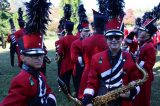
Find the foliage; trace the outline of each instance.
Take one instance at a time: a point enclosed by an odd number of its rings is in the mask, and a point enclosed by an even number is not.
[[[18,22],[17,21],[18,17],[17,10],[14,12],[11,10],[14,8],[12,4],[11,6],[10,3],[6,0],[1,0],[0,5],[0,36],[2,34],[6,36],[8,35],[9,32],[10,34],[10,27],[9,22],[8,22],[10,18],[13,18],[14,23],[17,29],[18,27]]]
[[[52,6],[51,11],[50,17],[51,21],[48,26],[48,30],[50,31],[54,31],[54,33],[57,29],[59,22],[60,18],[61,20],[62,15],[60,13],[60,8],[54,7],[53,8]]]
[[[9,0],[1,0],[0,3],[0,9],[1,11],[5,11],[9,9],[10,5],[11,4],[7,1]]]
[[[14,23],[17,28],[18,28],[18,24],[17,20],[18,14],[16,13],[12,13],[8,12],[0,11],[0,34],[4,34],[6,37],[9,32],[10,34],[10,30],[9,19],[12,18],[13,18]]]
[[[132,9],[128,9],[126,12],[125,18],[125,22],[124,20],[125,25],[131,25],[131,26],[135,25],[135,15],[133,10]]]
[[[60,2],[60,8],[63,8],[63,7],[65,4],[71,4],[72,5],[72,16],[71,16],[71,21],[73,21],[75,25],[74,25],[74,29],[76,29],[76,27],[75,26],[77,26],[78,25],[78,12],[77,11],[78,11],[78,6],[79,6],[79,4],[81,3],[81,0],[61,0],[61,2]],[[61,12],[61,15],[63,12]],[[64,11],[62,10],[62,11]]]
[[[10,3],[6,0],[1,0],[0,5],[0,36],[2,34],[6,34],[6,30],[7,26],[6,27],[6,22],[9,18],[10,17],[10,13],[8,12],[10,7]]]

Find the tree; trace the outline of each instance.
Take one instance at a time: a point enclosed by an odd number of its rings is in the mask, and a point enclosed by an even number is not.
[[[81,0],[61,0],[60,3],[60,8],[64,8],[62,7],[66,4],[71,4],[72,6],[72,12],[71,21],[73,21],[76,27],[78,23],[78,10],[77,12],[79,4],[81,3]],[[63,13],[62,11],[61,13]],[[63,9],[62,10],[63,12]]]
[[[10,3],[6,0],[0,0],[0,35],[3,34],[6,36],[7,34],[11,32],[10,29],[9,19],[12,18],[13,18],[13,20],[15,24],[16,28],[20,27],[18,25],[18,24],[17,20],[18,16],[17,10],[19,9],[15,9],[15,5],[11,5],[13,1],[10,2]],[[14,11],[11,10],[14,8]]]
[[[6,0],[0,0],[0,31],[1,33],[0,34],[6,34],[7,32],[6,33],[7,25],[8,24],[6,24],[8,19],[10,18],[10,13],[8,12],[10,9],[10,3]]]
[[[80,0],[73,0],[72,2],[73,14],[72,15],[73,19],[72,17],[73,23],[74,21],[77,25],[78,21],[78,7],[81,2]]]
[[[134,11],[131,9],[129,9],[126,11],[125,22],[124,21],[125,25],[129,25],[133,26],[135,23],[135,18]]]
[[[5,11],[9,9],[10,5],[10,3],[6,0],[0,0],[0,9],[1,11]]]

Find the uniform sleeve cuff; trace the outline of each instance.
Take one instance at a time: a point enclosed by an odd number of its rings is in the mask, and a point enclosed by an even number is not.
[[[55,96],[53,94],[49,94],[48,96],[47,103],[51,105],[49,106],[56,106],[56,102],[57,104]]]
[[[94,94],[94,90],[90,88],[86,88],[84,91],[84,94],[88,94],[93,96]]]
[[[139,65],[142,67],[144,66],[145,62],[144,61],[140,61]]]

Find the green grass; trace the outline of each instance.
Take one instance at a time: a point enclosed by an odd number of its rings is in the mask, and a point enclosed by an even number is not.
[[[55,62],[54,63],[53,59],[55,55],[55,52],[54,43],[57,38],[56,36],[52,37],[48,37],[45,39],[45,43],[48,50],[48,55],[52,60],[51,64],[47,64],[47,79],[49,84],[53,90],[57,97],[58,106],[73,106],[73,103],[67,100],[63,93],[58,91],[58,84],[56,79],[57,77],[57,66]],[[15,67],[11,67],[10,65],[9,48],[9,44],[7,44],[7,48],[6,49],[2,49],[0,46],[0,101],[7,95],[10,84],[10,82],[13,76],[14,76],[21,70],[15,65]],[[154,67],[154,72],[156,72],[155,77],[155,79],[153,83],[152,89],[151,106],[160,106],[160,82],[160,52],[158,52],[157,55],[157,61]],[[16,64],[16,55],[15,57],[15,62]]]

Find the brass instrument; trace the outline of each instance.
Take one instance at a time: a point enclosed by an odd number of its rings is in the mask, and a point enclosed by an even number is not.
[[[79,106],[83,106],[81,101],[76,98],[73,97],[68,91],[66,84],[59,78],[57,80],[61,89],[68,99],[74,102],[75,103]]]
[[[126,86],[123,86],[115,90],[109,92],[104,95],[100,96],[96,96],[92,101],[94,106],[101,106],[103,104],[107,104],[109,101],[117,99],[120,95],[121,94],[126,92],[130,90],[131,89],[132,89],[137,86],[143,84],[148,78],[148,74],[145,69],[144,69],[141,67],[136,63],[137,68],[142,72],[143,76],[143,78],[141,79],[136,80],[135,83],[130,83]]]
[[[52,62],[50,58],[46,55],[44,57],[44,61],[49,64]]]

